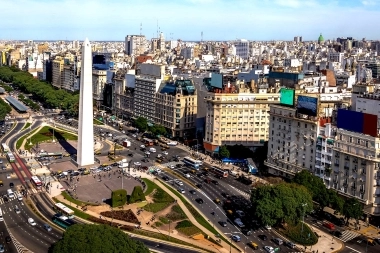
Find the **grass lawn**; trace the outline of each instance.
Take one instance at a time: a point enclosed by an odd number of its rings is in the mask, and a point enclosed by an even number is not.
[[[156,185],[156,184],[148,179],[144,178],[142,180],[144,181],[147,187],[146,186],[145,196],[146,196],[152,193],[154,189],[160,188]]]
[[[65,191],[62,191],[61,195],[67,200],[71,202],[75,205],[82,206],[88,205],[92,205],[94,206],[95,204],[88,202],[81,201],[73,198]]]
[[[58,130],[58,129],[47,126],[43,127],[31,137],[32,146],[31,144],[30,146],[28,141],[25,145],[25,149],[29,150],[35,143],[48,142],[53,141],[53,132],[54,134],[54,140],[77,140],[77,135]]]
[[[16,145],[16,149],[20,149],[22,144],[25,139],[27,139],[27,137],[35,133],[38,129],[33,130],[31,133],[28,133],[17,140]]]
[[[186,219],[187,217],[186,215],[179,205],[175,205],[171,207],[171,212],[167,214],[165,218],[172,221],[176,221]]]
[[[188,236],[191,236],[202,233],[202,231],[188,220],[183,220],[185,221],[178,222],[178,223],[175,228],[175,229],[184,234]]]
[[[104,123],[99,120],[95,118],[93,120],[93,124],[96,125],[104,125]]]
[[[22,129],[23,130],[29,128],[31,124],[30,122],[27,122]]]
[[[285,228],[281,229],[280,228],[280,232],[294,242],[300,244],[310,246],[308,245],[313,245],[317,243],[318,242],[318,238],[316,237],[314,233],[306,223],[303,224],[303,229],[302,226],[302,222],[297,223],[299,224],[292,224],[288,223]],[[302,233],[300,232],[303,231]]]

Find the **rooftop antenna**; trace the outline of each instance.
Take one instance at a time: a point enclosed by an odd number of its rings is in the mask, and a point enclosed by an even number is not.
[[[203,30],[201,33],[201,42],[203,42]]]
[[[141,50],[142,40],[142,21],[140,24],[140,30],[139,45],[139,56],[141,54]]]
[[[157,38],[156,36],[157,39],[159,35],[159,33],[158,20],[158,18],[156,22],[157,22],[157,36],[156,34]]]

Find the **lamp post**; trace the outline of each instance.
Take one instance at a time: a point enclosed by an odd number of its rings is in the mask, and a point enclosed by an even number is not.
[[[301,233],[301,237],[303,234],[303,229],[304,221],[305,211],[304,207],[307,206],[307,203],[303,203],[301,204],[303,208],[303,219],[302,217],[303,221],[302,219]]]
[[[168,232],[169,236],[168,240],[170,241],[170,233],[171,231],[170,230],[171,220],[167,220],[169,221],[169,234]]]

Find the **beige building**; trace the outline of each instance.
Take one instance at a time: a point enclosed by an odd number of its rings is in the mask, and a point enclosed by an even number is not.
[[[250,147],[262,146],[264,142],[268,140],[269,136],[268,126],[269,122],[269,115],[268,113],[270,104],[278,104],[280,97],[278,93],[267,93],[267,90],[262,90],[258,93],[251,93],[249,88],[244,84],[240,83],[230,88],[226,88],[220,93],[213,93],[209,92],[205,98],[206,106],[205,130],[204,145],[205,150],[210,153],[217,152],[218,148],[223,145],[232,145],[239,144]]]
[[[162,125],[167,129],[172,137],[184,139],[195,139],[195,124],[197,116],[197,96],[195,88],[191,80],[177,80],[174,82],[168,82],[156,93],[155,102],[156,107],[155,112],[155,123]]]
[[[113,78],[114,89],[113,110],[116,115],[122,115],[122,117],[133,117],[134,101],[135,82],[134,75],[134,70],[128,70],[128,71],[120,69],[118,70]]]
[[[107,71],[105,70],[95,70],[95,68],[92,72],[93,93],[93,98],[98,109],[102,105],[103,97],[104,86],[105,86],[107,79]]]
[[[313,173],[315,168],[315,161],[316,147],[315,142],[317,137],[318,127],[318,119],[315,117],[306,117],[298,115],[295,108],[278,105],[271,105],[270,110],[269,130],[268,153],[267,160],[264,164],[268,167],[268,173],[275,175],[291,178],[298,172],[305,169]]]
[[[364,211],[369,214],[378,216],[380,213],[380,138],[344,130],[337,128],[335,134],[336,136],[333,148],[333,167],[331,175],[332,181],[330,186],[335,189],[341,194],[347,197],[356,197],[364,206]]]
[[[64,66],[64,59],[62,58],[57,57],[54,61],[53,59],[52,68],[52,85],[58,88],[61,88],[62,85],[64,80],[64,76],[63,72]]]

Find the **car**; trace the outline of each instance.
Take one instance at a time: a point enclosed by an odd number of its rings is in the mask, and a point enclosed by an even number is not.
[[[219,184],[217,180],[212,180],[211,182],[216,185],[220,185]]]
[[[134,165],[139,166],[142,164],[139,162],[134,162]]]
[[[253,249],[256,250],[258,249],[258,245],[252,241],[250,242],[248,242],[247,245]]]
[[[249,236],[252,234],[252,230],[249,228],[242,228],[241,231],[244,235]]]
[[[177,185],[182,186],[183,186],[183,182],[179,180],[176,180],[174,181]]]
[[[164,155],[168,155],[168,152],[167,151],[163,151],[162,154]]]
[[[33,218],[28,218],[28,223],[33,226],[37,225],[36,224],[36,223]]]
[[[175,169],[175,165],[169,165],[168,168],[171,169]]]
[[[289,241],[288,241],[285,243],[287,247],[288,246],[290,248],[294,249],[296,246],[293,242]]]
[[[11,177],[10,173],[9,175],[8,173],[6,176],[7,179],[10,179]]]
[[[334,230],[333,235],[339,238],[343,236],[342,232],[340,231],[335,231]]]
[[[8,202],[8,197],[5,195],[3,195],[3,198],[4,202]]]
[[[240,218],[236,218],[234,221],[235,224],[240,228],[244,228],[245,226],[243,222],[242,222]]]
[[[279,238],[273,238],[273,242],[278,245],[282,245],[283,244],[283,240]]]
[[[271,230],[271,226],[267,225],[265,225],[265,229],[270,230]]]
[[[71,176],[79,176],[80,174],[81,173],[77,171],[73,171],[75,172],[71,173]]]
[[[16,213],[16,214],[20,214],[21,213],[20,210],[16,204],[14,208],[14,209]]]
[[[23,198],[21,194],[18,194],[17,197],[18,200],[21,201],[23,200]]]
[[[232,240],[236,242],[240,242],[241,240],[240,236],[236,235],[232,235],[231,238]]]
[[[134,134],[132,134],[132,137],[134,138],[138,137]]]
[[[11,243],[12,241],[11,237],[9,235],[5,237],[5,240],[7,244]]]
[[[134,156],[133,153],[129,153],[128,155],[129,157],[133,157]]]
[[[223,227],[227,227],[227,222],[223,221],[218,221],[219,224]]]
[[[168,178],[170,177],[164,176],[161,178],[165,181],[168,181],[170,179]]]
[[[203,204],[204,202],[202,198],[198,198],[194,200],[196,201],[196,202],[200,204]]]
[[[230,196],[228,193],[222,192],[221,195],[226,198],[229,198]]]
[[[68,170],[67,169],[67,174],[66,175],[70,174],[74,172],[74,170],[70,170],[72,169]]]
[[[145,152],[146,155],[150,155],[151,153],[148,151]]]
[[[184,174],[184,175],[186,178],[190,178],[191,177],[190,174],[186,173],[188,174]]]
[[[1,243],[0,245],[0,253],[6,252],[5,251],[4,247]]]
[[[185,190],[181,188],[179,188],[178,191],[183,194],[185,194]]]
[[[190,190],[189,193],[193,195],[197,194],[196,193],[196,190]]]
[[[201,188],[203,187],[202,184],[196,184],[196,187]]]
[[[9,187],[12,188],[14,187],[14,183],[12,181],[10,184],[9,182]]]
[[[263,234],[262,235],[258,235],[258,239],[259,238],[264,241],[268,240],[267,239],[267,236]]]
[[[45,224],[44,223],[43,228],[49,232],[52,230],[51,226],[47,224]]]
[[[155,170],[157,173],[161,173],[162,171],[162,170],[158,168]]]
[[[265,251],[269,253],[271,253],[275,252],[273,247],[269,246],[264,246]]]

